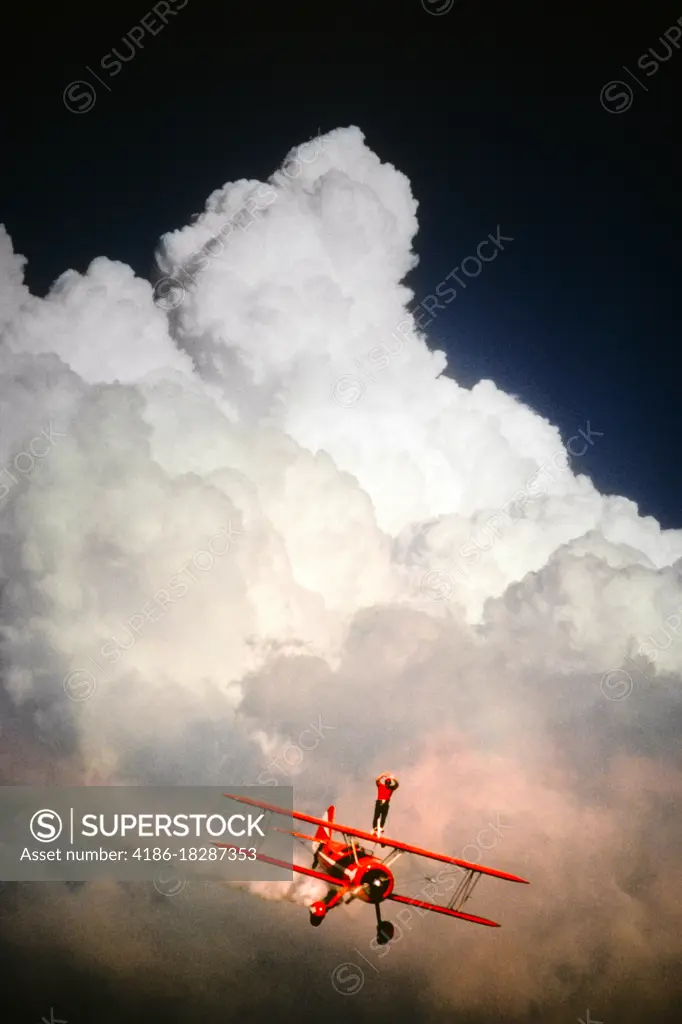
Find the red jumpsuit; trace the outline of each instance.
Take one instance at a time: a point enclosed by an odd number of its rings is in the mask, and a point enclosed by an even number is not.
[[[390,799],[393,793],[399,786],[398,780],[391,773],[383,773],[376,778],[377,792],[377,799],[375,805],[373,824],[373,831],[378,834],[382,833],[386,820]]]

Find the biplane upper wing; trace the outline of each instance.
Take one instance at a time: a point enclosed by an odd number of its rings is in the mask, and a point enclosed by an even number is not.
[[[390,894],[388,899],[399,903],[406,904],[461,919],[471,922],[492,927],[501,927],[498,923],[478,916],[472,915],[446,907],[424,901],[417,899],[396,894]]]
[[[340,888],[344,888],[343,882],[329,875],[314,869],[291,863],[263,854],[257,853],[256,859],[266,863],[303,874],[317,879]],[[213,845],[230,849],[241,849],[234,844],[223,843],[215,841]]]
[[[261,808],[268,811],[329,829],[373,843],[433,860],[458,866],[465,870],[524,884],[529,884],[527,880],[515,875],[445,855],[436,853],[402,842],[384,837],[379,839],[370,833],[323,819],[273,805],[246,797],[225,793],[226,797],[245,804]]]

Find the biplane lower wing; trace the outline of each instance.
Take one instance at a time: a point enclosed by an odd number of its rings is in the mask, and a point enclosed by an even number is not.
[[[408,844],[384,837],[378,838],[371,833],[312,816],[246,797],[225,793],[224,796],[235,801],[260,808],[274,813],[329,829],[376,844],[436,861],[455,865],[469,871],[518,883],[529,884],[527,880],[515,875],[445,855],[436,853]]]
[[[501,927],[497,922],[473,915],[413,898],[404,896],[397,894],[391,894],[386,898],[396,902],[413,906],[482,925],[493,927]]]
[[[288,870],[294,871],[320,880],[326,883],[341,888],[345,887],[343,882],[338,879],[319,871],[299,865],[293,864],[264,854],[256,853],[257,860]],[[223,843],[215,841],[213,844],[217,847],[223,847],[227,849],[241,849],[234,844]]]

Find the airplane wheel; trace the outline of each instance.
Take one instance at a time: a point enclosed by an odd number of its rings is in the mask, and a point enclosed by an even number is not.
[[[377,929],[377,943],[380,945],[384,945],[391,941],[394,936],[394,927],[392,923],[384,921]]]
[[[315,927],[319,927],[323,920],[323,916],[317,916],[311,913],[310,916],[310,924]]]

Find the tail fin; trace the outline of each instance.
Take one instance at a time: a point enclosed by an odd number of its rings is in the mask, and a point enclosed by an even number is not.
[[[320,825],[317,829],[315,835],[315,839],[318,840],[316,850],[327,841],[331,839],[332,833],[330,829]],[[335,807],[334,805],[330,805],[323,816],[325,820],[331,823],[334,819]]]

